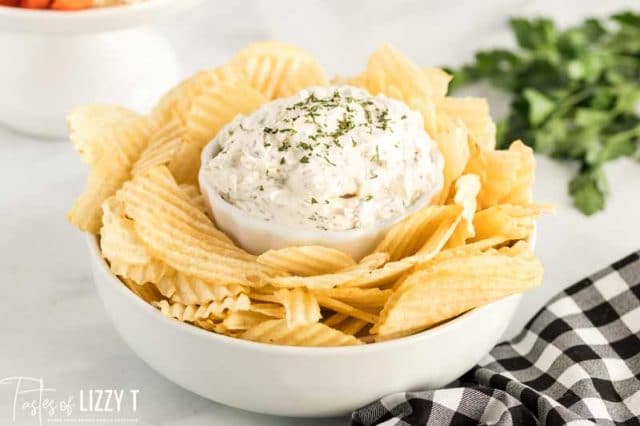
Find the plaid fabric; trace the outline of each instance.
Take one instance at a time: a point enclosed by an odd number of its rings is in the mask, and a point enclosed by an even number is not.
[[[565,425],[640,425],[640,252],[637,252],[582,280],[555,297],[533,318],[516,338],[495,347],[490,354],[456,383],[445,389],[421,392],[408,392],[390,395],[352,413],[352,425],[476,425]]]

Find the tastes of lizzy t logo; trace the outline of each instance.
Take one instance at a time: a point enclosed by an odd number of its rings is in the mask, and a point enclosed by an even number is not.
[[[137,423],[137,414],[139,389],[81,389],[75,393],[60,396],[54,388],[46,387],[43,378],[17,376],[0,379],[0,385],[11,386],[11,399],[8,412],[0,413],[0,423],[5,424],[3,419],[8,419],[14,423],[22,425],[36,424],[40,426],[46,423],[86,423],[101,424],[124,423]]]

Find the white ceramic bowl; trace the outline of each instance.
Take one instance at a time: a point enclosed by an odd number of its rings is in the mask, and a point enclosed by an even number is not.
[[[201,166],[198,177],[201,190],[210,215],[214,219],[217,226],[228,235],[241,247],[251,253],[258,255],[270,249],[276,249],[294,246],[318,244],[327,247],[333,247],[351,255],[354,259],[359,260],[367,254],[372,252],[377,244],[391,227],[408,215],[429,203],[434,195],[438,193],[443,183],[442,173],[438,175],[440,179],[431,193],[426,193],[400,216],[384,221],[373,227],[341,231],[326,231],[285,225],[272,221],[267,221],[256,218],[224,200],[212,186],[207,176],[206,167],[209,161],[219,153],[220,147],[216,138],[201,151]],[[439,155],[440,164],[436,166],[442,168],[443,160]]]
[[[61,137],[67,135],[65,117],[72,108],[80,104],[95,103],[112,103],[143,112],[148,111],[166,89],[176,83],[180,75],[177,55],[163,35],[141,27],[157,19],[171,15],[195,6],[200,0],[150,0],[141,4],[68,12],[0,7],[0,103],[0,120],[4,125],[25,133],[49,137]]]
[[[155,370],[180,386],[204,397],[240,409],[281,416],[318,417],[343,415],[380,397],[394,392],[437,388],[452,382],[476,364],[500,339],[517,308],[521,295],[514,295],[475,309],[432,329],[414,335],[380,343],[350,347],[318,348],[279,346],[250,342],[215,334],[168,318],[133,294],[111,272],[102,257],[95,236],[87,236],[96,285],[106,310],[119,333],[136,354]]]
[[[129,5],[72,11],[41,10],[10,7],[0,7],[0,32],[27,33],[42,35],[74,35],[117,30],[148,23],[189,9],[201,2],[203,0],[148,0],[144,2]]]

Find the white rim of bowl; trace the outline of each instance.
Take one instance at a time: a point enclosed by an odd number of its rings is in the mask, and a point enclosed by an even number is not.
[[[381,342],[375,342],[359,345],[324,347],[319,347],[280,345],[256,342],[228,336],[205,330],[200,328],[166,316],[153,306],[136,295],[115,275],[111,271],[102,255],[97,241],[97,237],[91,234],[86,234],[91,256],[99,259],[99,265],[110,277],[113,284],[119,287],[117,290],[146,310],[149,314],[171,326],[175,327],[203,338],[217,340],[221,343],[227,343],[242,346],[260,351],[269,352],[294,353],[307,356],[337,354],[357,354],[363,352],[372,352],[381,351],[395,345],[400,346],[410,345],[420,340],[446,332],[451,328],[458,326],[462,323],[472,319],[484,311],[490,309],[494,303],[501,302],[508,298],[520,299],[524,293],[518,293],[504,297],[488,304],[475,308],[432,328],[410,335],[396,338]]]
[[[344,230],[340,231],[333,231],[307,228],[295,225],[291,226],[275,221],[269,221],[255,217],[223,199],[214,188],[206,184],[206,169],[208,162],[218,154],[220,150],[219,142],[216,137],[201,150],[201,163],[198,176],[201,191],[205,191],[216,200],[215,205],[226,210],[228,214],[246,221],[251,222],[254,227],[262,231],[270,233],[288,234],[295,232],[303,240],[314,240],[318,241],[329,240],[343,242],[384,229],[388,229],[419,209],[429,205],[438,194],[444,183],[444,176],[440,181],[438,186],[431,194],[425,193],[399,216],[389,218],[370,227]],[[444,161],[440,154],[438,166],[443,173]]]

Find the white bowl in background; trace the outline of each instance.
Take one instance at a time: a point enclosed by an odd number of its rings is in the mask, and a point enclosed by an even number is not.
[[[246,212],[224,200],[210,183],[206,171],[207,163],[220,152],[220,145],[215,138],[202,150],[200,171],[198,176],[199,184],[202,193],[209,213],[218,227],[235,241],[237,245],[251,253],[258,255],[270,249],[277,249],[294,246],[307,245],[319,245],[335,248],[351,255],[355,260],[359,260],[374,249],[390,228],[405,217],[428,204],[439,191],[443,183],[443,177],[442,172],[436,174],[439,179],[432,192],[426,193],[420,198],[401,215],[382,222],[375,226],[366,228],[341,231],[328,231],[287,225],[254,217]],[[442,170],[444,160],[438,151],[436,158],[440,162],[435,166]]]
[[[46,10],[9,7],[0,7],[0,32],[27,33],[39,35],[76,35],[86,33],[92,33],[116,30],[147,24],[154,20],[164,18],[192,8],[203,0],[148,0],[143,2],[128,5],[71,11]]]
[[[177,55],[162,35],[147,29],[136,29],[157,19],[191,8],[202,0],[150,0],[141,4],[67,12],[0,7],[0,114],[0,123],[24,133],[48,137],[62,137],[66,135],[66,115],[75,105],[91,103],[112,103],[143,112],[148,111],[161,94],[176,83],[180,75]]]
[[[517,308],[521,295],[513,295],[475,309],[432,329],[410,336],[384,342],[358,346],[323,348],[281,346],[245,341],[209,332],[168,318],[127,289],[111,272],[101,255],[95,236],[89,235],[87,239],[96,286],[109,316],[121,336],[137,355],[156,371],[180,386],[204,397],[236,408],[273,415],[304,417],[324,417],[342,415],[393,392],[440,388],[458,378],[481,360],[502,336]]]

